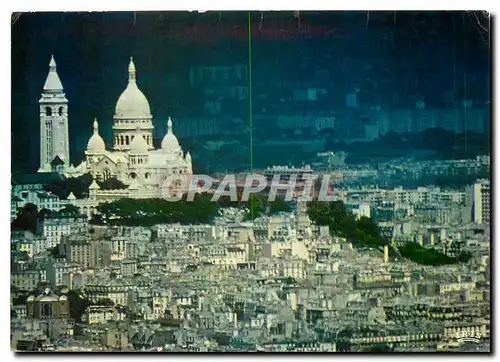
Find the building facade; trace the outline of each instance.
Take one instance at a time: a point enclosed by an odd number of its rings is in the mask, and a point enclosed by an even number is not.
[[[93,133],[88,142],[84,161],[76,167],[69,164],[69,141],[67,135],[67,100],[64,95],[62,86],[56,71],[54,60],[52,58],[49,72],[41,101],[41,167],[39,172],[51,172],[55,165],[60,168],[60,162],[51,162],[57,157],[63,161],[66,177],[76,177],[89,173],[97,180],[115,178],[130,186],[128,190],[146,197],[161,197],[167,191],[170,196],[178,195],[187,187],[192,171],[191,156],[189,152],[184,153],[173,131],[171,118],[167,122],[168,131],[162,141],[160,150],[153,147],[153,136],[154,126],[149,104],[147,99],[137,85],[135,64],[131,58],[128,70],[128,85],[119,98],[115,109],[113,129],[114,133],[114,145],[112,150],[106,150],[104,141],[99,134],[98,121],[94,120]],[[176,175],[176,180],[172,181],[166,179],[172,175]]]

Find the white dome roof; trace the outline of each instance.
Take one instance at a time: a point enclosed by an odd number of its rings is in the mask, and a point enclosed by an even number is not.
[[[136,74],[135,67],[132,58],[129,65],[129,79],[127,87],[118,99],[115,110],[115,117],[120,118],[138,119],[145,118],[151,118],[151,115],[149,103],[146,97],[138,87],[136,81]]]
[[[178,150],[180,147],[179,143],[177,139],[172,130],[172,122],[170,118],[169,117],[168,124],[168,131],[162,141],[161,148],[165,150]]]
[[[130,152],[147,152],[148,150],[148,146],[146,140],[143,138],[142,134],[136,134],[130,144]]]
[[[89,190],[95,190],[100,189],[99,185],[97,184],[96,180],[93,180],[90,186],[89,185]]]
[[[90,138],[87,145],[87,151],[93,153],[97,153],[105,151],[105,144],[101,136],[99,135],[98,130],[98,123],[96,119],[93,126],[94,128],[94,133]]]

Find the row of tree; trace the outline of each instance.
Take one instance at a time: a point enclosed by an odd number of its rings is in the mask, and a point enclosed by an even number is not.
[[[45,185],[43,190],[49,191],[60,198],[65,200],[72,192],[78,199],[88,195],[89,187],[93,181],[93,177],[89,172],[81,176],[72,178],[64,178],[61,180]],[[105,180],[98,180],[97,183],[102,190],[123,189],[129,187],[116,178],[110,178]]]
[[[251,195],[248,201],[231,201],[229,197],[223,196],[217,201],[211,201],[212,195],[206,193],[196,194],[193,201],[187,201],[185,196],[180,200],[173,203],[161,198],[141,199],[132,199],[124,198],[108,203],[100,204],[97,208],[99,215],[95,215],[91,220],[92,224],[122,225],[133,226],[152,226],[156,224],[167,223],[197,224],[210,223],[222,207],[233,207],[247,210],[246,219],[251,220],[260,216],[274,214],[279,212],[291,210],[289,203],[280,198],[272,202],[268,201],[263,195]],[[241,195],[238,195],[238,200],[241,200]]]
[[[318,225],[325,225],[329,226],[330,232],[334,235],[346,238],[355,245],[362,246],[362,245],[369,246],[381,249],[385,245],[389,243],[387,239],[381,236],[380,230],[371,218],[363,217],[356,219],[355,215],[346,209],[342,201],[325,202],[317,201],[313,201],[308,204],[308,214],[311,220]]]
[[[384,237],[380,230],[371,218],[363,217],[357,219],[351,212],[347,211],[342,201],[337,201],[326,203],[317,201],[313,201],[308,204],[308,214],[312,221],[319,225],[328,225],[331,233],[335,235],[347,238],[354,246],[361,247],[365,246],[372,247],[382,250],[386,244],[390,249],[390,255],[398,257],[402,257],[417,263],[425,265],[442,265],[466,262],[470,260],[471,254],[463,250],[452,257],[445,254],[431,247],[425,247],[413,242],[407,243],[401,246],[397,246]]]

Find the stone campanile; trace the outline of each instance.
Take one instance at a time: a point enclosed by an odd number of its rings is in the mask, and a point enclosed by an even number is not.
[[[56,63],[52,55],[49,65],[49,71],[44,85],[41,99],[39,100],[40,110],[40,167],[38,172],[64,172],[70,166],[69,145],[68,112],[68,101],[65,96],[62,84],[56,69]]]

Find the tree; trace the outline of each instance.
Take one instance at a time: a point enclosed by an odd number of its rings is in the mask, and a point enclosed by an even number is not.
[[[78,292],[74,290],[70,290],[67,295],[68,299],[69,306],[70,312],[70,317],[76,321],[81,323],[81,318],[85,311],[87,307],[91,305],[91,301],[81,296]]]
[[[38,212],[38,219],[39,221],[43,221],[47,215],[53,214],[52,213],[52,211],[48,209],[44,208]]]
[[[91,183],[93,179],[91,174],[88,173],[81,176],[74,178],[67,178],[44,186],[44,190],[52,192],[55,195],[62,199],[67,199],[67,198],[71,192],[78,198],[88,194],[88,190]]]
[[[275,201],[269,202],[269,210],[270,214],[274,214],[280,212],[290,212],[291,210],[290,205],[283,199],[285,198],[276,198],[276,200]]]
[[[59,251],[60,249],[60,244],[58,244],[54,247],[49,249],[50,253],[55,259],[62,258],[65,257],[61,255]]]
[[[74,205],[68,204],[64,206],[64,208],[59,211],[62,213],[69,213],[79,215],[80,213],[80,208]]]
[[[14,230],[26,230],[30,231],[36,235],[38,228],[38,210],[36,205],[31,203],[27,203],[19,212],[15,220],[12,222],[11,227]]]
[[[123,189],[127,189],[125,188],[129,187],[115,177],[114,178],[110,178],[103,181],[99,181],[97,182],[101,189],[106,190]]]

